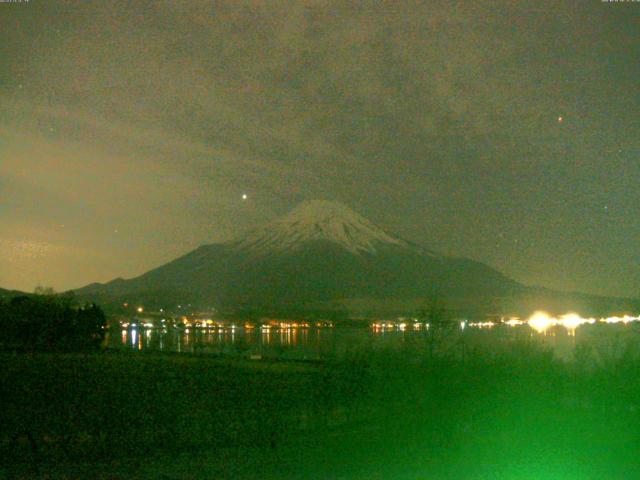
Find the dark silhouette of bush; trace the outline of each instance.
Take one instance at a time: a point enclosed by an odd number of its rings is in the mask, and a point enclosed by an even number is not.
[[[30,352],[41,351],[71,352],[96,350],[100,348],[106,333],[106,318],[101,308],[94,304],[90,304],[80,307],[73,305],[72,298],[58,295],[24,295],[0,302],[0,346],[4,349]]]

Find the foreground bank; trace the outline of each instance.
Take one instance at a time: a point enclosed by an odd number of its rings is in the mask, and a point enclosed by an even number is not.
[[[591,362],[587,352],[578,352],[573,363],[556,362],[550,354],[531,345],[521,345],[511,354],[468,353],[464,362],[442,358],[405,358],[402,351],[362,354],[337,362],[308,363],[282,362],[254,362],[184,355],[129,353],[2,355],[3,408],[0,413],[2,472],[11,478],[272,478],[524,478],[634,478],[640,471],[632,440],[640,435],[640,361],[630,353],[625,359],[604,364]]]

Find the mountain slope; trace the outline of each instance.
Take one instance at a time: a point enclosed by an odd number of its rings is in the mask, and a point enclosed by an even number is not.
[[[503,296],[521,289],[520,285],[488,266],[469,260],[444,257],[383,230],[343,205],[325,201],[311,201],[303,203],[288,214],[231,242],[203,246],[169,263],[130,280],[117,279],[106,284],[93,284],[76,291],[80,295],[106,301],[133,300],[156,304],[193,302],[197,304],[230,307],[241,305],[272,305],[302,306],[329,302],[338,302],[350,298],[412,298],[433,295],[452,297]]]

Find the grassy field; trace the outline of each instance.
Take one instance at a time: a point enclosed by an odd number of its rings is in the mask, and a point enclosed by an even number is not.
[[[6,478],[291,478],[560,479],[640,479],[640,456],[636,455],[640,436],[640,361],[624,358],[603,366],[579,355],[574,363],[559,363],[547,352],[523,345],[511,354],[498,356],[471,352],[464,360],[405,357],[402,352],[383,352],[355,355],[343,361],[309,364],[286,362],[255,362],[199,356],[133,353],[1,355],[0,474]]]

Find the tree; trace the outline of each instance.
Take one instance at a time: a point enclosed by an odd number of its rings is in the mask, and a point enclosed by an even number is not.
[[[106,334],[106,318],[102,310],[95,304],[88,304],[83,307],[75,307],[71,297],[56,295],[32,295],[15,297],[9,301],[0,303],[0,345],[4,348],[26,351],[87,351],[99,349]]]
[[[35,295],[46,296],[52,296],[56,294],[55,290],[51,287],[47,287],[39,285],[35,287],[34,292]]]

